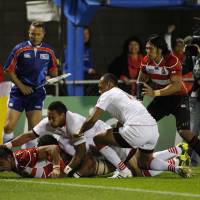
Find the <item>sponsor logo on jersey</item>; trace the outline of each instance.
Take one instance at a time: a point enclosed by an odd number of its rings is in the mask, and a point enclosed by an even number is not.
[[[49,60],[49,54],[40,54],[40,59]]]
[[[31,54],[29,53],[24,53],[24,58],[31,58]]]
[[[153,74],[155,70],[156,70],[154,66],[147,66],[146,69],[147,73],[149,73]]]

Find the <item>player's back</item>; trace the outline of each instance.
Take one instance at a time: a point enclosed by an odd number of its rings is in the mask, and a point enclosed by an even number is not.
[[[108,111],[111,115],[117,119],[122,123],[126,125],[151,125],[156,124],[156,122],[148,112],[142,103],[138,101],[131,95],[116,87],[115,87],[110,90],[102,94],[96,106],[100,105],[99,107],[101,108],[101,102],[106,104],[104,105],[106,105],[104,110]]]

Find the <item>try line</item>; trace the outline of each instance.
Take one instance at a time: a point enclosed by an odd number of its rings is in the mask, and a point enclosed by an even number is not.
[[[149,193],[161,195],[167,195],[185,197],[189,197],[200,198],[200,194],[183,193],[177,192],[173,192],[154,190],[150,190],[138,188],[134,188],[116,187],[112,186],[94,185],[85,184],[67,183],[58,183],[42,181],[31,181],[27,180],[5,179],[1,179],[1,181],[8,182],[25,183],[37,184],[46,185],[52,185],[68,187],[88,188],[93,189],[97,189],[110,190],[119,191],[136,192]]]

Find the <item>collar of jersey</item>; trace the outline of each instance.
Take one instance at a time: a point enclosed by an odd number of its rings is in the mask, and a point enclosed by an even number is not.
[[[28,43],[28,44],[33,47],[36,48],[38,48],[42,46],[42,43],[39,45],[34,46],[29,40]]]

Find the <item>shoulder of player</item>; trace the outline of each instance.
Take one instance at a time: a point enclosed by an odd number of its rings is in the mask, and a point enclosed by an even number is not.
[[[39,48],[47,51],[48,51],[52,53],[54,53],[54,48],[50,45],[47,43],[43,42],[41,47]]]
[[[37,134],[38,128],[44,127],[46,130],[49,125],[49,122],[48,117],[44,117],[46,118],[41,119],[41,121],[33,127],[33,131],[36,135]]]
[[[172,54],[174,53],[171,53],[165,57],[165,64],[167,68],[172,68],[178,65],[180,65],[181,67],[181,65],[178,58],[174,55]]]
[[[72,118],[72,119],[76,119],[78,118],[81,119],[79,118],[83,119],[87,119],[85,117],[78,113],[73,112],[69,111],[67,111],[66,115],[67,119]]]
[[[42,119],[41,120],[38,124],[48,124],[49,122],[48,117],[46,117]]]
[[[110,99],[108,100],[112,99],[114,99],[112,98],[120,92],[118,91],[120,91],[122,90],[117,87],[113,87],[113,88],[107,91],[102,94],[101,95],[98,100],[97,102],[101,101],[102,99],[106,100],[104,99]]]
[[[31,148],[21,149],[14,152],[15,157],[19,160],[20,158],[20,160],[23,159],[31,158],[31,155],[37,156],[38,150],[38,148],[34,147],[29,147]]]
[[[27,48],[31,45],[28,44],[28,41],[23,41],[19,43],[13,48],[13,52],[14,50],[15,52],[20,50],[23,49]]]
[[[145,56],[141,59],[141,64],[142,66],[147,65],[150,61],[148,56],[147,55]]]

